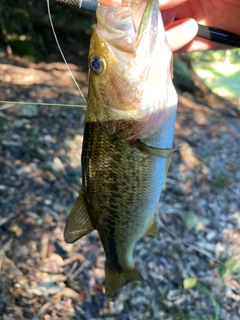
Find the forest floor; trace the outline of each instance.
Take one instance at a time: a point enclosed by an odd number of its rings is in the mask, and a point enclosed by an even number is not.
[[[159,230],[159,238],[146,237],[137,243],[134,253],[134,263],[145,279],[144,283],[133,283],[128,285],[114,302],[107,301],[104,292],[104,253],[96,231],[73,244],[66,244],[62,236],[66,219],[81,187],[81,151],[85,113],[84,108],[42,105],[43,103],[62,104],[81,104],[82,100],[63,63],[56,62],[33,64],[19,58],[7,58],[3,54],[0,58],[0,101],[32,102],[24,105],[4,103],[0,106],[0,319],[65,320],[89,319],[150,320],[214,320],[236,320],[240,318],[240,153],[239,143],[240,119],[239,101],[226,101],[213,95],[205,101],[196,98],[186,92],[179,92],[179,105],[176,125],[175,144],[183,146],[179,152],[174,154],[167,180],[156,214],[156,219]],[[71,69],[81,85],[83,92],[87,96],[87,74],[78,66],[71,63]]]

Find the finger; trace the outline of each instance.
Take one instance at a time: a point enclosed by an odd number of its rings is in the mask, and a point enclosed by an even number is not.
[[[168,42],[172,51],[176,51],[188,44],[196,35],[198,30],[198,26],[195,20],[193,19],[188,18],[179,20],[173,22],[170,27],[166,30],[166,34]]]
[[[175,18],[175,13],[174,9],[166,9],[161,12],[162,14],[163,23],[165,28],[169,27],[173,22]]]
[[[188,1],[186,0],[170,0],[172,1],[168,0],[159,0],[160,8],[161,10],[165,10],[168,9],[173,8],[183,3],[184,2]],[[118,1],[120,0],[116,0]]]
[[[186,1],[187,0],[159,0],[159,2],[161,10],[165,10],[168,9],[173,8]],[[122,4],[122,0],[98,0],[98,1],[101,5],[110,6],[121,6]]]
[[[117,7],[119,6],[119,8],[122,4],[122,0],[98,0],[99,4],[106,6],[110,6]]]
[[[218,43],[198,38],[194,38],[193,40],[189,42],[189,43],[178,50],[176,51],[181,52],[191,52],[197,51],[216,50],[223,50],[232,49],[232,47]]]

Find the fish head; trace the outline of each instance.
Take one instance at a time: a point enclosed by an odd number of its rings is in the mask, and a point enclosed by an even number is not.
[[[133,8],[129,7],[111,7],[99,6],[97,10],[97,25],[91,39],[89,55],[89,95],[87,117],[91,121],[97,121],[104,122],[114,120],[132,121],[138,124],[134,133],[129,134],[129,140],[136,136],[141,136],[155,129],[171,104],[176,106],[176,93],[170,102],[169,96],[172,92],[172,53],[167,42],[157,0],[143,1],[137,3]]]

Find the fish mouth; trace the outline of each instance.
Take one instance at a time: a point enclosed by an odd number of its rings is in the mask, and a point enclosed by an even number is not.
[[[130,0],[129,3],[132,6],[112,7],[100,6],[97,10],[97,15],[98,25],[97,30],[100,37],[107,43],[112,47],[120,51],[130,53],[135,53],[142,36],[147,28],[154,28],[154,25],[157,18],[159,8],[158,5],[158,1],[150,0]],[[157,8],[153,8],[154,5]],[[156,19],[153,17],[156,16]]]
[[[154,135],[156,130],[160,130],[165,118],[170,114],[174,114],[171,110],[176,108],[176,95],[172,85],[171,68],[172,53],[167,42],[164,28],[159,11],[159,0],[134,0],[141,1],[136,7],[113,7],[99,6],[97,10],[97,19],[98,23],[92,38],[90,58],[96,54],[105,60],[105,71],[99,77],[92,73],[90,75],[92,82],[91,90],[93,98],[89,104],[96,111],[91,111],[91,117],[102,123],[115,120],[129,121],[131,130],[123,130],[118,128],[106,126],[106,131],[116,135],[125,141],[130,141],[134,139]]]

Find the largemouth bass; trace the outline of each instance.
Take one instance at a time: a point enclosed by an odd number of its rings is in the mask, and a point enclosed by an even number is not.
[[[172,54],[167,42],[159,8],[158,0],[136,1],[133,7],[111,7],[99,6],[97,10],[97,25],[90,42],[89,61],[89,90],[82,155],[83,184],[81,192],[68,218],[64,233],[66,242],[72,243],[97,228],[106,256],[105,270],[106,274],[105,286],[107,296],[114,299],[124,285],[131,281],[143,279],[133,265],[133,252],[135,244],[143,235],[152,234],[157,235],[157,229],[153,219],[169,164],[173,148],[174,127],[176,115],[177,96],[172,81]]]

